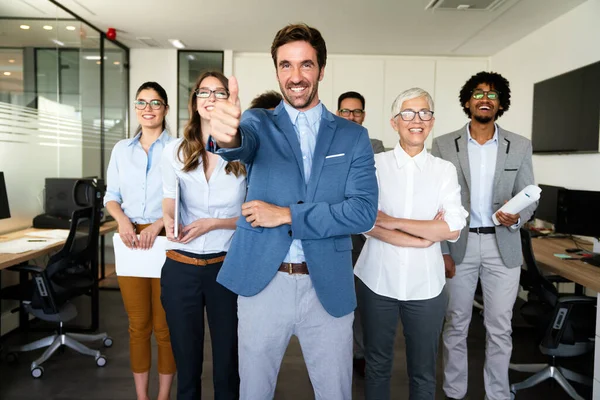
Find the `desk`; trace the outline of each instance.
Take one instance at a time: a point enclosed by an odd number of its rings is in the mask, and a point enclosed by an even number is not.
[[[539,267],[556,274],[564,277],[572,281],[597,292],[598,304],[600,304],[600,268],[585,263],[577,260],[564,260],[552,255],[557,253],[564,254],[566,248],[571,248],[575,247],[574,243],[571,239],[545,238],[533,238],[532,245],[536,260]],[[600,399],[600,308],[597,308],[594,365],[593,399]],[[581,246],[587,250],[591,250],[591,244],[585,243]]]
[[[64,244],[65,240],[56,243],[39,250],[31,251],[15,254],[10,254],[0,253],[0,271],[6,268],[24,263],[39,257],[44,256],[61,249]],[[98,329],[99,321],[99,312],[98,277],[98,262],[92,262],[92,272],[96,278],[95,284],[92,290],[92,322],[90,330],[95,331]],[[46,231],[42,229],[30,228],[5,234],[0,236],[0,241],[4,241],[16,239],[24,237],[26,233],[33,232],[37,232]],[[113,231],[117,230],[117,225],[116,221],[110,221],[101,225],[99,230],[101,239],[105,235]],[[104,271],[104,247],[101,248],[101,267]],[[26,322],[27,315],[20,315],[20,324]],[[26,273],[22,273],[21,278],[26,278]]]

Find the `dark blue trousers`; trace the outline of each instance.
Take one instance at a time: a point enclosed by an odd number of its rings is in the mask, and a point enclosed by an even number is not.
[[[161,274],[161,299],[166,315],[171,337],[171,343],[177,368],[177,400],[201,400],[201,382],[205,330],[204,309],[206,311],[212,346],[214,396],[215,400],[239,399],[238,347],[237,340],[237,295],[215,281],[222,263],[199,266],[181,263],[167,258]],[[225,253],[200,255],[177,250],[188,257],[208,259],[217,257]]]

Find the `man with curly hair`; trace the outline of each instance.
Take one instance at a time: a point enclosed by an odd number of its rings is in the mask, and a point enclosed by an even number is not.
[[[502,129],[495,121],[510,108],[510,83],[498,73],[480,72],[469,79],[461,89],[459,97],[461,106],[471,121],[459,130],[434,139],[431,154],[452,162],[458,171],[463,206],[470,211],[469,219],[458,241],[443,246],[449,301],[443,333],[444,391],[448,399],[461,399],[465,397],[468,387],[467,335],[472,313],[474,294],[479,279],[482,285],[484,304],[484,324],[487,332],[484,371],[484,383],[487,400],[505,400],[510,398],[508,372],[512,349],[511,326],[512,311],[518,292],[522,256],[519,228],[532,217],[537,203],[525,209],[519,214],[495,213],[501,225],[495,227],[491,216],[507,201],[527,186],[534,183],[531,142],[520,135]]]

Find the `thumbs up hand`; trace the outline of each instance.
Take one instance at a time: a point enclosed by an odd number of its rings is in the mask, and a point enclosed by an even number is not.
[[[215,107],[211,113],[210,125],[212,137],[216,140],[218,147],[229,148],[239,147],[241,142],[238,132],[238,128],[240,123],[241,113],[240,101],[238,95],[239,92],[237,80],[233,75],[229,80],[229,98],[224,101],[215,101]]]

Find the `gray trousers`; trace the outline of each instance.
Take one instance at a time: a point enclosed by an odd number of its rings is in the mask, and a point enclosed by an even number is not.
[[[507,268],[502,261],[494,234],[485,234],[469,233],[465,258],[462,263],[456,266],[456,275],[447,281],[446,287],[449,295],[449,303],[446,314],[446,320],[443,333],[444,377],[443,389],[446,395],[453,398],[462,398],[466,395],[468,387],[468,365],[467,342],[468,330],[472,314],[474,294],[479,278],[482,286],[484,307],[484,325],[486,329],[486,345],[484,371],[484,383],[487,400],[505,400],[510,398],[508,372],[512,348],[512,312],[519,286],[520,268]]]
[[[328,314],[322,306],[314,289],[309,275],[292,275],[279,271],[266,288],[256,295],[251,297],[238,296],[238,327],[240,382],[240,400],[268,400],[273,399],[281,362],[292,334],[298,337],[311,382],[315,393],[315,400],[350,400],[352,387],[352,333],[353,313],[337,318]]]
[[[409,378],[409,400],[431,400],[435,399],[436,379],[436,365],[439,341],[447,303],[447,297],[445,290],[434,298],[425,300],[401,301],[374,293],[359,279],[357,284],[358,302],[359,309],[362,316],[365,350],[366,369],[365,396],[367,400],[390,400],[390,383],[394,350],[394,344],[399,318],[402,322],[406,346],[407,367]]]

